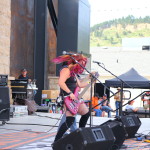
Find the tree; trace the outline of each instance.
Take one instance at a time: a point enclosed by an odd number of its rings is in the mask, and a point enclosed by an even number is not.
[[[100,47],[100,45],[101,44],[97,43],[97,47]]]
[[[118,35],[118,31],[116,34],[116,38],[120,38],[119,33]]]

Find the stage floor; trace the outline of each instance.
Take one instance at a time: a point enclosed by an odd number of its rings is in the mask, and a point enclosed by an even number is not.
[[[29,116],[25,116],[16,118],[12,118],[7,122],[9,123],[2,126],[0,126],[0,150],[4,149],[11,150],[51,150],[51,142],[52,144],[56,133],[57,127],[53,127],[53,126],[57,126],[59,122],[58,119],[59,119],[61,115],[60,114],[42,113],[36,113],[41,116],[47,116],[45,117],[40,117],[35,115]],[[142,141],[137,141],[134,139],[128,139],[123,143],[128,146],[127,150],[150,150],[150,143],[146,143]],[[138,131],[138,133],[142,133],[146,134],[150,132],[150,119],[148,118],[141,118],[142,125],[141,126]],[[101,117],[94,117],[93,119],[93,123],[94,125],[98,125],[110,119],[110,118]],[[79,120],[80,116],[77,116],[77,120]],[[52,119],[52,118],[56,118],[57,119]],[[111,119],[115,119],[113,118],[111,118]],[[21,125],[16,125],[19,124]],[[45,126],[40,126],[43,125]]]

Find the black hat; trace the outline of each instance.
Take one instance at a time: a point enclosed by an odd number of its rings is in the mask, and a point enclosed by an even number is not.
[[[21,72],[26,72],[28,70],[24,68],[24,69],[21,70]]]
[[[107,94],[103,94],[103,96],[107,97]]]

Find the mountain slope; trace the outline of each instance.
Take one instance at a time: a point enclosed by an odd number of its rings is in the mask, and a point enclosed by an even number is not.
[[[150,17],[148,16],[147,16],[144,18],[136,18],[133,16],[129,16],[125,18],[124,17],[117,19],[104,22],[91,27],[91,37],[90,41],[91,47],[94,46],[121,46],[121,44],[122,38],[145,37],[150,37]]]

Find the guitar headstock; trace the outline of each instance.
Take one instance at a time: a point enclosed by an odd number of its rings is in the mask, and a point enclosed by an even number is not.
[[[95,72],[95,77],[98,78],[100,76],[98,72]]]
[[[97,77],[98,78],[99,77],[99,73],[97,72],[92,72],[92,73],[96,78],[93,79],[95,82]]]

